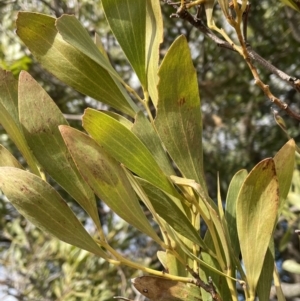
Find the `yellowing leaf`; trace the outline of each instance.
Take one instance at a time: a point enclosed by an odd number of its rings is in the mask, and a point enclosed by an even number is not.
[[[277,212],[279,203],[279,190],[275,167],[273,159],[265,159],[256,165],[249,174],[243,184],[240,190],[237,201],[236,208],[237,227],[243,261],[245,266],[247,279],[251,297],[254,298],[257,284],[262,268],[265,256],[270,242],[277,216]]]
[[[9,167],[0,167],[0,188],[9,200],[24,217],[41,229],[50,233],[59,239],[73,245],[86,250],[106,259],[108,258],[107,254],[101,249],[87,232],[73,213],[66,203],[56,191],[47,183],[40,178],[26,171],[17,168]]]
[[[18,161],[4,146],[0,145],[0,166],[3,167],[7,166],[8,167],[14,167],[22,169],[24,168],[22,166]]]
[[[86,130],[93,138],[96,142],[104,148],[106,152],[113,156],[116,160],[125,165],[129,169],[152,184],[169,193],[176,195],[178,194],[170,182],[166,175],[165,175],[148,149],[128,128],[113,118],[104,113],[91,109],[87,109],[83,117],[83,125]]]
[[[91,217],[99,229],[101,228],[95,198],[93,193],[89,187],[84,181],[80,175],[71,157],[58,129],[58,125],[68,124],[59,109],[51,98],[33,78],[27,72],[22,71],[19,78],[19,107],[20,121],[23,127],[23,131],[27,141],[33,153],[48,174],[73,197]]]
[[[293,173],[294,169],[295,161],[295,151],[296,147],[295,142],[292,138],[282,147],[274,157],[275,166],[279,184],[279,191],[280,203],[278,213],[278,218],[284,205],[289,191],[290,190]]]
[[[138,109],[118,80],[112,78],[109,72],[95,61],[85,54],[79,49],[66,42],[60,34],[55,26],[56,19],[42,14],[25,12],[19,12],[17,20],[17,33],[22,40],[32,53],[44,67],[65,83],[73,87],[80,92],[85,94],[111,106],[120,111],[133,117]],[[79,47],[78,43],[73,45]]]
[[[184,177],[195,180],[205,190],[206,185],[203,172],[202,135],[202,125],[199,94],[197,77],[195,69],[192,63],[190,52],[186,39],[183,35],[177,38],[168,51],[163,61],[159,70],[159,76],[160,78],[158,86],[159,100],[157,110],[157,116],[155,120],[155,124],[159,135],[167,150]]]
[[[160,244],[161,241],[145,216],[141,208],[138,200],[122,168],[118,162],[108,154],[90,137],[84,134],[79,131],[67,126],[60,126],[59,128],[73,158],[81,174],[100,199],[106,203],[113,211],[126,221],[144,233],[150,236]]]
[[[11,73],[0,69],[0,123],[6,131],[10,137],[22,154],[30,167],[31,171],[36,174],[40,176],[40,172],[37,165],[37,162],[32,153],[26,141],[19,121],[18,112],[18,83]]]

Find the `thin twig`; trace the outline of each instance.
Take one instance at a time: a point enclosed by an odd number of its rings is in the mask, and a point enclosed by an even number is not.
[[[203,33],[208,37],[220,47],[231,50],[232,51],[237,51],[233,48],[235,46],[220,38],[207,27],[201,19],[193,17],[188,11],[184,9],[178,10],[179,6],[169,0],[162,0],[165,4],[171,5],[177,10],[176,14],[172,14],[171,17],[177,17],[186,21]],[[257,69],[254,66],[252,62],[253,61],[258,63],[266,69],[277,76],[291,86],[297,91],[300,92],[300,79],[290,76],[273,65],[263,58],[256,52],[247,44],[247,47],[243,49],[246,50],[247,54],[246,60],[252,72]],[[255,79],[257,84],[264,92],[267,97],[275,104],[280,108],[286,111],[288,115],[300,121],[300,115],[292,111],[287,104],[283,102],[272,94],[270,91],[269,86],[265,84],[259,79],[257,71],[252,75],[256,74]]]
[[[194,271],[187,265],[186,268],[193,277],[194,278],[192,282],[191,283],[199,287],[200,287],[210,294],[211,294],[213,300],[218,301],[222,301],[222,300],[218,293],[217,293],[212,281],[212,280],[209,276],[209,279],[208,284],[203,281],[200,277],[198,273]]]

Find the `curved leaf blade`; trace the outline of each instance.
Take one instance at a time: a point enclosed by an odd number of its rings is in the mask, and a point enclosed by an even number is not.
[[[148,86],[148,90],[152,101],[155,107],[157,106],[158,98],[158,92],[157,87],[159,79],[158,74],[158,68],[160,53],[160,45],[163,41],[163,22],[160,3],[155,0],[150,0],[145,2],[146,8],[146,56],[147,64]]]
[[[196,73],[192,62],[189,47],[184,36],[177,38],[168,51],[163,61],[159,70],[159,79],[158,90],[159,100],[157,110],[157,115],[155,122],[159,135],[165,146],[168,152],[183,175],[187,178],[192,179],[199,183],[204,190],[206,186],[203,171],[202,136],[202,127],[199,92]]]
[[[10,137],[22,154],[30,167],[31,171],[40,177],[40,172],[38,168],[36,160],[30,150],[23,133],[22,128],[19,121],[18,112],[18,83],[11,73],[0,69],[0,122]]]
[[[146,39],[145,35],[146,23],[146,5],[144,0],[102,0],[103,8],[108,22],[113,33],[137,75],[143,87],[147,88],[146,67],[146,56],[145,47]]]
[[[44,67],[61,80],[74,88],[80,92],[109,105],[120,111],[133,117],[138,110],[136,106],[120,83],[111,77],[109,72],[79,50],[75,48],[64,40],[55,27],[55,18],[36,13],[20,12],[17,19],[17,33],[22,40],[32,53]]]
[[[237,227],[241,250],[246,271],[247,279],[251,295],[254,299],[257,284],[262,268],[265,256],[270,242],[277,216],[279,201],[278,182],[276,174],[275,165],[273,159],[265,159],[256,165],[249,174],[243,184],[238,195],[236,207]],[[255,245],[255,251],[252,250]]]
[[[91,217],[99,229],[101,227],[99,219],[98,212],[94,195],[88,185],[84,182],[71,158],[67,148],[58,129],[58,125],[68,124],[59,109],[50,97],[36,81],[26,72],[22,71],[19,77],[19,107],[20,121],[23,127],[23,132],[30,147],[35,156],[43,167],[55,181],[65,189],[86,211]]]
[[[124,164],[127,168],[154,185],[171,194],[177,194],[175,189],[160,168],[150,152],[144,144],[126,127],[115,119],[101,112],[91,109],[86,109],[83,118],[83,126],[87,132],[91,135],[96,142],[104,148],[106,152],[113,156],[118,161]]]
[[[55,190],[47,183],[40,178],[26,171],[11,167],[0,167],[0,188],[9,200],[24,217],[41,229],[50,233],[59,239],[70,244],[86,250],[106,259],[108,258],[107,254],[101,249],[87,232],[65,202]]]
[[[163,147],[161,141],[154,128],[149,121],[141,111],[136,116],[135,121],[131,129],[131,130],[143,143],[149,149],[156,161],[167,176],[176,174]]]
[[[273,274],[274,270],[275,255],[274,244],[273,240],[271,240],[265,256],[263,266],[258,283],[257,288],[257,295],[260,301],[261,300],[268,300],[270,297],[270,293],[272,285]]]
[[[154,208],[156,213],[160,216],[176,231],[184,237],[190,240],[205,250],[207,248],[205,244],[201,238],[199,234],[190,222],[186,216],[170,198],[160,190],[149,183],[139,178],[138,181],[141,185],[146,194],[151,202]]]
[[[98,64],[109,72],[115,78],[122,83],[122,80],[118,74],[113,68],[106,56],[102,54],[99,50],[97,46],[92,40],[85,28],[81,24],[74,15],[63,15],[57,19],[55,24],[58,31],[64,40],[75,48],[77,49],[93,60]]]
[[[274,157],[275,166],[279,184],[279,203],[278,218],[282,210],[285,202],[287,198],[288,193],[290,189],[292,180],[295,163],[295,155],[296,147],[295,142],[292,138],[282,147]]]
[[[235,174],[230,183],[228,190],[226,199],[225,216],[226,221],[232,249],[236,257],[239,258],[240,251],[240,247],[238,239],[237,227],[236,220],[236,204],[239,191],[248,174],[247,170],[240,170]]]
[[[6,167],[4,166],[10,167],[14,167],[22,169],[24,168],[22,166],[18,161],[4,146],[0,144],[0,167]]]
[[[81,174],[100,199],[106,203],[114,212],[126,221],[144,233],[151,237],[156,241],[160,243],[161,241],[149,223],[144,213],[141,208],[138,200],[122,168],[119,163],[104,151],[93,139],[77,130],[67,126],[60,126],[59,128],[65,142]]]

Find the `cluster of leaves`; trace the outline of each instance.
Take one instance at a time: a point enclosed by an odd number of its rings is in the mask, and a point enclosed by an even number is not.
[[[2,165],[15,167],[1,168],[1,188],[15,206],[31,221],[62,240],[96,254],[110,262],[127,265],[169,279],[191,282],[185,267],[203,266],[201,277],[205,282],[211,275],[217,288],[217,293],[224,299],[238,299],[235,287],[235,265],[242,276],[240,281],[249,283],[244,292],[247,298],[252,301],[256,291],[262,300],[268,295],[271,281],[258,282],[260,275],[265,279],[272,277],[274,258],[273,247],[269,243],[280,211],[287,194],[293,171],[295,146],[292,140],[272,159],[267,159],[258,164],[250,173],[241,171],[234,177],[227,195],[227,206],[224,213],[220,196],[217,207],[208,196],[203,171],[201,114],[197,80],[186,41],[182,36],[172,44],[158,69],[159,49],[162,33],[162,25],[159,5],[154,1],[145,6],[140,0],[128,7],[125,1],[116,5],[108,1],[103,1],[105,13],[114,33],[139,79],[143,89],[143,99],[119,77],[108,61],[102,45],[95,46],[85,31],[74,17],[66,16],[56,19],[38,14],[20,13],[17,22],[19,36],[42,64],[61,80],[85,94],[107,104],[126,115],[131,116],[129,120],[118,114],[87,109],[83,117],[83,126],[90,136],[69,127],[63,116],[47,94],[28,73],[22,72],[17,83],[10,74],[2,72],[1,86],[2,124],[22,153],[34,175],[24,171],[6,150],[2,149]],[[158,255],[169,274],[161,273],[126,259],[116,252],[104,235],[99,219],[93,192],[121,217],[149,236],[167,251]],[[99,238],[95,240],[87,233],[61,198],[45,181],[40,166],[82,206],[96,224]],[[162,231],[164,242],[152,229],[139,205],[137,196],[143,201]],[[203,239],[198,235],[200,218],[204,220],[209,230]],[[149,105],[149,95],[157,112],[153,122]],[[198,292],[198,297],[208,298],[205,284]],[[246,276],[238,259],[240,248],[246,269]],[[142,104],[137,106],[129,96],[128,91]],[[248,252],[255,241],[257,245],[257,253]],[[141,111],[141,105],[146,109],[150,122]],[[189,86],[182,78],[182,74],[189,78]],[[165,152],[165,146],[174,164],[170,162]],[[264,264],[264,259],[271,264]]]

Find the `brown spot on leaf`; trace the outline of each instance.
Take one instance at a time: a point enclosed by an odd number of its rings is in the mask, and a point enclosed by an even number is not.
[[[184,105],[186,101],[184,97],[183,97],[179,99],[178,102],[179,106],[183,106]]]

